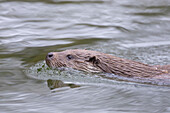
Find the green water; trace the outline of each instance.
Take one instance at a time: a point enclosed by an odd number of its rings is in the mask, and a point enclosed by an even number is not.
[[[62,71],[52,70],[48,69],[45,64],[44,59],[47,53],[53,51],[60,51],[68,49],[88,49],[107,53],[112,55],[145,63],[153,65],[163,65],[170,64],[170,0],[82,0],[0,0],[0,113],[81,113],[155,113],[170,113],[170,87],[164,86],[150,85],[124,81],[106,79],[96,75],[73,70]]]

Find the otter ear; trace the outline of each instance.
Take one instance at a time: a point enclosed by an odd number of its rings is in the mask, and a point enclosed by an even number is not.
[[[88,60],[88,62],[92,62],[94,64],[99,64],[100,60],[99,62],[99,58],[98,60],[94,55],[92,58],[91,56]]]

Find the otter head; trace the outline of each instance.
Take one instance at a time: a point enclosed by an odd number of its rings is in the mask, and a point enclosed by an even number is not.
[[[46,64],[50,67],[54,69],[60,67],[66,67],[75,69],[88,72],[102,72],[102,70],[96,65],[99,64],[100,60],[97,58],[98,52],[93,52],[89,50],[82,50],[78,49],[76,50],[68,50],[60,52],[52,52],[48,53],[45,60],[46,60]]]

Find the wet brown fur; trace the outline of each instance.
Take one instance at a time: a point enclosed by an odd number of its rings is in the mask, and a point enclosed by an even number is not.
[[[170,65],[160,66],[153,66],[146,64],[121,58],[95,51],[87,50],[76,49],[74,50],[68,50],[60,52],[53,52],[53,55],[55,55],[51,58],[46,57],[46,62],[48,66],[53,68],[62,67],[69,67],[75,69],[84,71],[89,72],[97,72],[95,73],[101,72],[112,73],[116,75],[128,77],[145,78],[167,79],[170,79]]]

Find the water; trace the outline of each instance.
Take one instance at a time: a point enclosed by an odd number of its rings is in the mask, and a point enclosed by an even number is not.
[[[115,80],[111,80],[94,75],[74,70],[68,70],[68,72],[62,72],[60,73],[56,70],[48,70],[46,66],[42,67],[44,64],[44,59],[46,54],[51,51],[60,51],[68,49],[78,49],[76,48],[95,50],[114,55],[120,57],[134,60],[153,65],[164,65],[169,64],[170,60],[170,0],[144,0],[140,1],[132,0],[49,0],[0,0],[0,112],[3,113],[47,113],[81,113],[122,113],[127,112],[132,113],[152,113],[170,113],[170,91],[169,87],[165,86],[150,85],[124,81]]]

